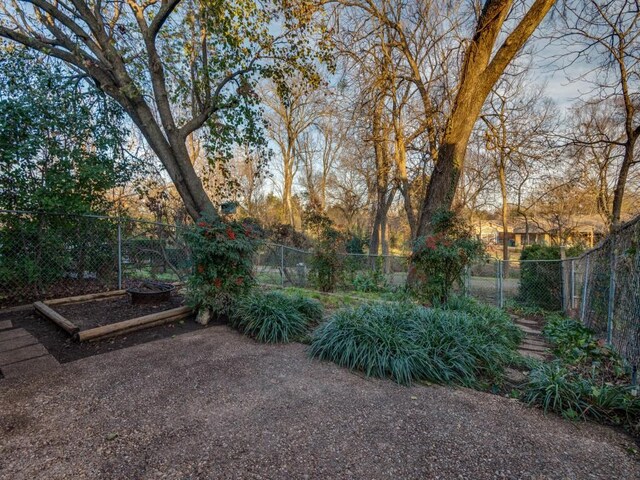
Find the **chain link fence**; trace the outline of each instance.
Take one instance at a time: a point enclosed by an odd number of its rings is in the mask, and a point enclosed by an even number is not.
[[[184,282],[191,271],[190,251],[182,236],[184,226],[94,215],[61,215],[14,211],[0,211],[0,307],[23,304],[31,301],[126,288],[144,280]],[[471,265],[459,290],[464,294],[501,307],[514,306],[552,311],[564,311],[581,320],[610,344],[634,366],[640,357],[640,218],[623,227],[599,246],[580,257],[561,260],[485,260]],[[378,256],[349,254],[342,257],[344,272],[338,289],[365,291],[400,288],[406,284],[409,259],[405,256]],[[264,244],[255,260],[255,275],[260,284],[313,288],[311,273],[313,253],[281,245]]]
[[[597,247],[584,254],[580,259],[582,267],[581,275],[582,301],[580,305],[579,317],[581,321],[609,343],[632,365],[637,366],[640,360],[640,216],[615,231]]]
[[[177,282],[185,280],[191,269],[189,251],[183,240],[178,226],[152,222],[94,215],[61,215],[16,211],[0,211],[0,306],[18,305],[35,300],[63,297],[125,288],[141,281],[150,280]]]
[[[408,256],[354,254],[345,254],[340,257],[343,273],[338,288],[342,290],[355,290],[370,291],[376,289],[401,287],[405,285],[408,268]],[[304,288],[313,287],[312,274],[313,252],[286,246],[267,243],[261,249],[254,263],[258,283],[267,285],[288,286]]]

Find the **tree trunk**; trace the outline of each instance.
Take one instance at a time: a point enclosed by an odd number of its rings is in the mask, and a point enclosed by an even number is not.
[[[468,43],[458,84],[458,88],[451,113],[448,117],[442,142],[438,150],[438,159],[420,208],[420,216],[417,226],[417,236],[423,236],[433,231],[431,223],[435,213],[440,210],[450,210],[460,178],[470,135],[483,105],[491,90],[506,68],[546,15],[556,0],[536,0],[526,12],[521,20],[496,51],[495,45],[505,20],[513,4],[513,0],[487,0],[478,19],[473,39]]]
[[[633,161],[635,143],[637,139],[633,134],[629,135],[625,146],[625,150],[622,164],[619,171],[614,192],[614,195],[612,209],[612,217],[611,228],[614,229],[620,224],[624,195],[629,171]]]
[[[508,262],[509,258],[508,226],[508,215],[509,211],[506,184],[506,176],[504,162],[502,159],[499,164],[499,179],[501,194],[501,199],[502,203],[501,208],[501,218],[503,233],[503,260]]]
[[[186,209],[190,217],[195,221],[203,214],[216,215],[215,209],[194,169],[184,140],[179,139],[177,134],[168,140],[144,101],[141,99],[137,101],[133,100],[126,110],[164,166],[184,203]]]

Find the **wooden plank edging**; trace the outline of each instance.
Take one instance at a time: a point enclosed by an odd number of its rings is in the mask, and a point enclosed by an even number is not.
[[[73,335],[79,331],[79,327],[46,305],[42,302],[34,302],[33,306],[37,312],[52,321],[64,330]]]
[[[128,291],[124,290],[118,290],[75,296],[61,298],[49,300],[42,302],[46,305],[55,305],[77,303],[88,302],[88,301],[117,296],[125,295]]]
[[[111,324],[93,328],[77,332],[77,337],[78,341],[94,340],[106,337],[130,332],[144,328],[159,325],[190,316],[193,312],[192,307],[184,306],[139,317]]]

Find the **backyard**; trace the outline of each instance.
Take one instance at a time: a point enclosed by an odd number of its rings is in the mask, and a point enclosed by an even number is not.
[[[0,3],[0,480],[136,479],[640,479],[640,163],[637,152],[640,129],[640,14],[637,0],[347,0],[14,0]]]
[[[640,475],[635,442],[621,432],[591,423],[576,423],[530,408],[515,400],[463,388],[431,386],[401,387],[387,380],[369,379],[327,363],[307,359],[304,345],[261,345],[221,325],[68,363],[36,377],[0,381],[1,478],[22,479],[45,478],[394,478],[601,478],[635,479]]]

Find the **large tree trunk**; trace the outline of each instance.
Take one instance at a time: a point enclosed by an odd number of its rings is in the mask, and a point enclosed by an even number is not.
[[[432,232],[431,221],[438,210],[450,210],[462,171],[467,146],[471,132],[485,101],[491,90],[509,64],[549,11],[556,0],[536,0],[519,23],[507,37],[499,49],[493,54],[496,42],[508,13],[512,6],[513,0],[487,0],[479,17],[474,36],[467,47],[453,107],[448,118],[443,139],[438,151],[437,162],[429,182],[426,194],[423,199],[417,227],[416,236],[423,236]]]
[[[216,211],[192,165],[185,141],[178,134],[172,135],[172,138],[167,139],[145,102],[141,99],[138,101],[124,102],[127,112],[140,130],[149,145],[162,163],[175,186],[177,191],[184,203],[187,212],[192,219],[196,220],[203,214],[216,215]]]
[[[628,138],[625,146],[625,150],[622,164],[619,171],[614,192],[614,195],[612,209],[612,228],[616,227],[620,224],[621,220],[622,209],[625,189],[630,168],[633,162],[636,138],[632,133]]]
[[[283,211],[284,221],[290,225],[295,227],[294,221],[293,206],[292,197],[293,175],[290,169],[285,169],[283,181]]]

